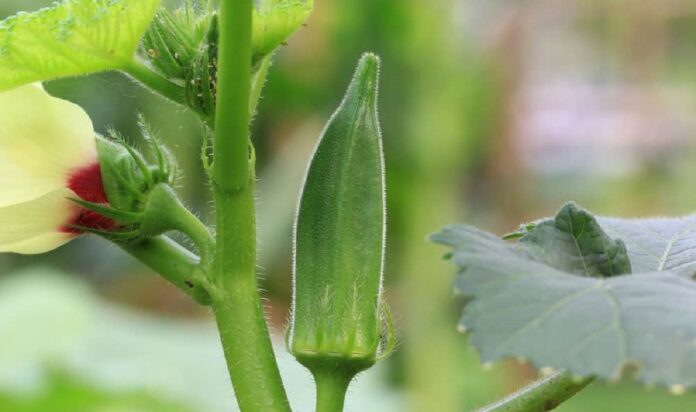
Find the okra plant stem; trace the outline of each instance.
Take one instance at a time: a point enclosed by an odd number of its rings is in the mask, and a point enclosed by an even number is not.
[[[215,120],[214,163],[213,178],[217,187],[226,192],[242,191],[249,182],[249,143],[251,75],[251,48],[253,0],[222,0],[220,4],[219,19],[220,31],[218,64],[217,107]]]
[[[199,258],[188,250],[165,236],[160,236],[136,243],[124,242],[118,244],[122,249],[158,273],[164,278],[181,289],[188,292],[198,303],[208,304],[210,299],[207,292],[201,288],[191,288],[192,282],[199,273]]]
[[[217,254],[215,273],[216,290],[212,294],[212,306],[218,325],[229,371],[241,411],[257,411],[261,412],[290,411],[289,405],[277,366],[265,319],[256,277],[256,247],[253,186],[250,182],[245,191],[230,193],[216,190],[215,198],[218,209]]]
[[[573,377],[565,371],[560,371],[534,382],[526,387],[493,404],[478,410],[477,412],[540,412],[551,411],[583,389],[595,379],[587,378],[577,379]]]
[[[343,411],[346,393],[354,374],[342,374],[333,369],[315,369],[313,373],[316,384],[316,407],[315,412],[339,412]]]
[[[215,121],[214,158],[212,174],[216,212],[216,247],[213,278],[212,307],[215,314],[232,382],[240,409],[244,411],[290,411],[289,404],[276,362],[264,314],[256,278],[256,237],[254,183],[254,165],[250,155],[249,123],[250,119],[252,0],[221,0],[219,15],[220,31],[218,63],[217,107]]]

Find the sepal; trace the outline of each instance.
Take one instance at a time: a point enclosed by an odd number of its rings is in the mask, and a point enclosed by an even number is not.
[[[130,212],[113,208],[107,205],[87,201],[77,198],[68,198],[73,202],[84,208],[92,211],[98,214],[123,224],[134,224],[139,222],[142,218],[142,214]]]
[[[179,229],[181,226],[180,220],[181,216],[180,211],[186,209],[170,185],[160,184],[151,189],[146,206],[140,217],[140,225],[139,230],[142,236],[147,237],[155,237],[166,233],[166,232]]]

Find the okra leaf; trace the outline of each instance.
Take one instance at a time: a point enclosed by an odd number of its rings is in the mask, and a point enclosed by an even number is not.
[[[520,239],[520,243],[527,246],[527,250],[536,260],[546,262],[551,266],[572,273],[590,277],[607,277],[630,273],[631,267],[625,245],[621,239],[613,239],[605,233],[592,215],[588,212],[569,202],[560,210],[555,218],[543,221],[535,225]]]
[[[255,63],[270,53],[284,42],[305,23],[312,11],[314,0],[260,0],[254,11],[253,18],[253,26],[252,47],[254,55],[253,59]]]
[[[612,238],[618,238],[625,244],[633,272],[654,272],[669,271],[688,278],[693,278],[696,274],[696,214],[688,216],[673,218],[629,219],[598,217],[597,221],[605,234]],[[529,236],[534,230],[549,225],[558,220],[558,217],[543,219],[535,223],[524,225],[516,232],[507,237],[516,237]],[[535,240],[542,237],[534,235]]]
[[[63,77],[82,75],[106,70],[123,68],[131,63],[138,44],[158,8],[160,0],[64,0],[50,7],[31,13],[21,13],[0,22],[0,90],[9,89],[23,84]]]
[[[667,271],[692,280],[696,274],[696,214],[683,217],[673,218],[633,219],[599,218],[599,222],[609,236],[619,237],[625,242],[634,272],[658,272]]]
[[[598,218],[599,226],[588,225],[596,233],[604,232],[604,236],[577,236],[578,231],[565,231],[554,226],[569,210],[566,205],[555,219],[546,219],[526,226],[521,242],[512,243],[470,226],[450,226],[433,236],[433,240],[453,248],[452,260],[460,268],[455,285],[458,292],[471,298],[464,311],[460,326],[470,333],[471,342],[480,352],[484,363],[507,357],[525,358],[537,366],[568,370],[573,374],[617,380],[629,369],[642,383],[669,386],[677,393],[696,385],[696,284],[691,278],[696,258],[691,251],[696,245],[692,230],[696,223],[696,217],[669,219],[633,220]],[[586,239],[579,249],[597,243],[596,239],[615,239],[615,246],[622,244],[617,237],[622,237],[633,269],[633,274],[620,274],[599,270],[600,275],[589,277],[586,271],[578,269],[580,253],[574,253],[560,233],[575,233],[574,239]],[[618,262],[605,254],[613,248],[604,248],[605,256],[594,254],[589,262]],[[596,269],[603,265],[589,265]]]

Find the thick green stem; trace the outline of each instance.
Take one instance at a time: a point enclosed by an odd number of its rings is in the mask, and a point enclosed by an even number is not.
[[[144,64],[138,61],[133,61],[130,65],[122,69],[128,75],[148,88],[154,91],[172,101],[179,104],[187,105],[184,87],[172,82],[161,75],[155,72]]]
[[[353,373],[345,374],[339,373],[334,369],[315,369],[313,372],[317,390],[316,397],[316,412],[341,412],[343,409],[347,390],[354,375]]]
[[[220,31],[218,63],[217,106],[215,119],[214,164],[213,178],[217,187],[228,192],[241,190],[249,181],[249,144],[251,71],[251,48],[253,0],[222,0],[220,4],[219,21]]]
[[[256,278],[256,240],[254,186],[252,180],[244,190],[231,193],[216,189],[215,196],[217,208],[217,251],[215,269],[216,283],[212,306],[216,317],[231,378],[240,408],[243,412],[250,411],[269,412],[290,410],[288,402],[276,362],[264,315]]]
[[[532,383],[528,386],[491,405],[478,410],[478,412],[540,412],[551,411],[583,389],[595,379],[589,378],[577,379],[568,374],[567,372],[561,371]]]
[[[250,159],[249,123],[250,119],[252,0],[222,0],[220,4],[219,21],[220,29],[213,171],[212,175],[216,210],[216,248],[213,277],[212,302],[232,382],[240,409],[244,412],[250,411],[269,412],[290,410],[289,404],[276,362],[264,314],[256,276],[256,234],[253,163]]]
[[[254,163],[250,154],[250,139],[251,45],[253,0],[221,0],[219,15],[220,34],[218,57],[218,74],[213,167],[212,176],[216,209],[216,247],[213,273],[212,302],[232,382],[241,411],[290,411],[289,404],[276,362],[265,318],[256,276],[256,233],[254,187]]]

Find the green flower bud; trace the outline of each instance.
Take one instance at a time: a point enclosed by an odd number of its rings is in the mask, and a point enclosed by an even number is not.
[[[182,6],[172,11],[162,7],[153,20],[143,39],[142,44],[143,53],[157,70],[167,77],[174,79],[185,79],[195,58],[200,45],[204,40],[210,24],[212,14],[208,7],[196,6],[193,2],[189,1]]]
[[[96,204],[78,200],[76,202],[89,209],[116,222],[119,229],[97,233],[116,241],[123,241],[154,237],[171,230],[182,230],[179,220],[182,210],[188,212],[171,188],[173,177],[173,162],[168,154],[141,119],[141,128],[155,160],[149,163],[143,155],[112,131],[112,140],[99,136],[97,140],[97,149],[102,180],[108,204]]]
[[[142,120],[141,126],[156,160],[149,164],[143,155],[114,134],[114,139],[98,138],[97,149],[103,185],[108,203],[94,203],[79,199],[72,200],[97,215],[114,222],[113,227],[105,230],[88,227],[80,228],[85,232],[94,233],[114,242],[154,267],[176,274],[169,280],[201,303],[208,304],[209,300],[205,275],[211,265],[214,248],[214,240],[208,228],[195,217],[183,204],[171,186],[173,175],[173,164],[165,150],[150,132]],[[188,256],[181,246],[162,236],[171,231],[181,232],[191,240],[198,251],[198,258],[194,255]],[[178,257],[172,262],[165,260],[168,253]],[[188,272],[181,276],[182,267]]]
[[[217,37],[210,38],[211,31],[217,32],[214,20],[215,12],[208,1],[199,1],[189,0],[173,11],[163,7],[157,13],[142,40],[141,52],[159,72],[170,78],[185,79],[202,45],[209,43],[211,49],[217,49]],[[313,0],[264,0],[257,3],[253,13],[252,65],[256,66],[264,57],[270,54],[304,24],[313,9]]]
[[[217,57],[219,32],[217,15],[209,2],[198,2],[190,0],[181,7],[173,11],[163,8],[158,12],[143,39],[141,53],[157,71],[173,82],[184,87],[188,106],[195,111],[212,120],[215,112],[217,73]],[[254,78],[251,93],[260,93],[259,87],[263,84],[270,57],[275,49],[286,41],[293,33],[299,29],[309,16],[313,7],[313,0],[265,0],[256,3],[253,11],[252,36],[252,63]],[[255,111],[255,104],[252,104],[251,111]],[[257,100],[257,96],[252,96],[253,101]]]
[[[252,89],[260,93],[257,85],[263,83],[269,63],[266,58],[272,54],[276,48],[285,42],[293,33],[299,29],[309,16],[313,8],[313,0],[265,0],[254,8],[253,18],[252,49],[252,63],[253,81]],[[186,96],[190,107],[211,119],[215,112],[217,85],[217,62],[219,31],[217,15],[212,14],[207,25],[207,33],[201,41],[189,66],[185,80]],[[255,110],[255,104],[259,97],[252,97],[251,113]]]
[[[343,376],[349,382],[356,373],[373,365],[386,350],[383,337],[385,306],[382,294],[382,279],[386,228],[384,163],[377,109],[379,60],[374,54],[366,54],[362,58],[342,103],[329,122],[312,158],[299,204],[295,232],[293,309],[288,339],[289,349],[302,364],[312,371],[319,385],[322,376]]]
[[[208,117],[212,117],[215,113],[217,89],[217,59],[218,49],[219,27],[217,15],[213,15],[209,24],[206,40],[200,44],[192,61],[187,72],[185,89],[189,107]]]
[[[97,148],[104,187],[110,206],[114,209],[129,212],[142,212],[147,202],[147,197],[152,188],[161,183],[168,184],[172,181],[173,163],[165,151],[157,141],[149,139],[150,145],[157,157],[157,165],[149,165],[143,155],[126,143],[121,138],[114,134],[114,139],[109,139],[99,136],[97,140]],[[148,136],[148,132],[144,130]]]

